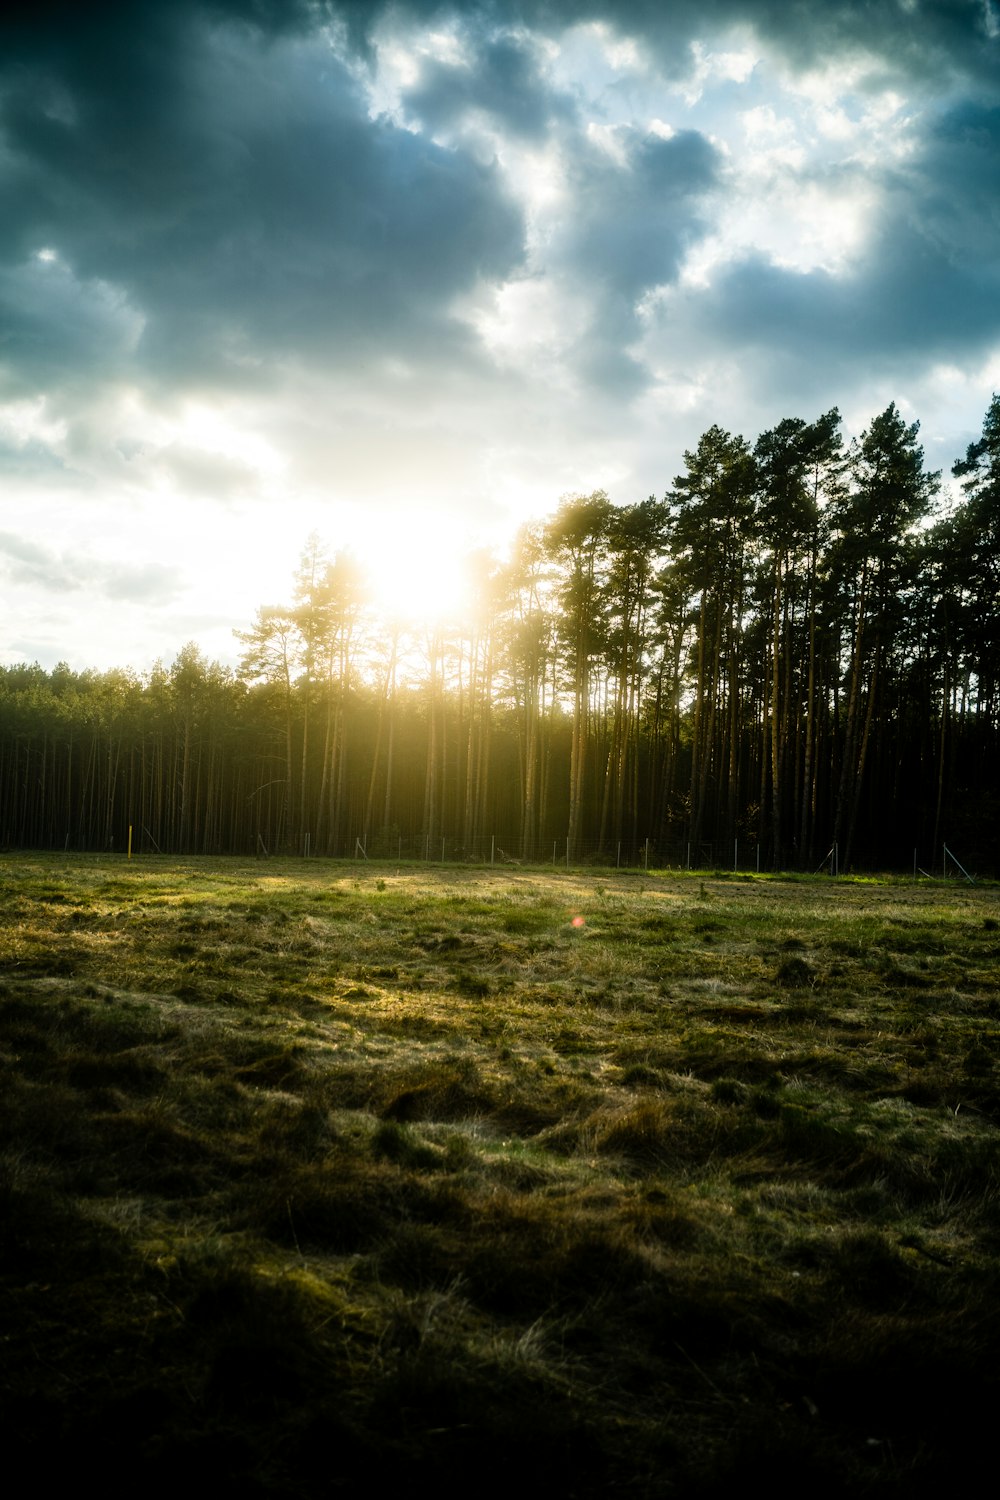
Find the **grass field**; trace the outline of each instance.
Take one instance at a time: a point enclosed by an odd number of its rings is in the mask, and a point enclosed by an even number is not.
[[[998,1199],[1000,903],[996,889],[844,881],[405,868],[298,862],[136,861],[33,855],[0,858],[2,1412],[10,1469],[20,1457],[37,1482],[68,1457],[80,1473],[99,1465],[104,1490],[165,1491],[209,1479],[254,1496],[348,1495],[421,1476],[441,1494],[546,1489],[554,1496],[722,1495],[756,1480],[770,1494],[914,1495],[952,1489],[992,1455],[1000,1322],[1000,1205]]]

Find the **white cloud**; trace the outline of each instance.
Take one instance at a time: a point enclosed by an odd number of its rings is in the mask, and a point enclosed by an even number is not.
[[[29,443],[38,442],[51,449],[64,443],[67,433],[66,419],[51,416],[48,396],[41,395],[36,397],[17,400],[0,405],[0,442],[22,447]]]
[[[678,86],[678,90],[687,105],[694,105],[701,100],[708,86],[726,82],[745,83],[758,64],[759,56],[755,50],[748,45],[730,50],[723,48],[715,50],[701,38],[697,38],[690,43],[691,64],[690,73],[683,83]]]

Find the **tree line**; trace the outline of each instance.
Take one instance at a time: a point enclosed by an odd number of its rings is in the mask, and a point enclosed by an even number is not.
[[[131,829],[135,848],[165,851],[499,858],[727,863],[732,852],[765,868],[813,868],[826,861],[908,868],[914,849],[929,864],[946,842],[983,871],[998,864],[996,767],[1000,670],[1000,398],[993,397],[980,438],[953,467],[961,492],[944,505],[940,476],[927,470],[916,423],[907,424],[893,403],[848,445],[836,408],[811,421],[786,419],[752,443],[715,425],[703,434],[664,497],[619,507],[602,492],[566,498],[549,518],[521,528],[507,560],[474,557],[476,603],[467,618],[425,628],[375,616],[355,561],[309,538],[286,605],[263,607],[239,637],[243,656],[236,672],[206,661],[193,644],[147,675],[19,665],[0,670],[0,837],[7,846],[124,849]]]

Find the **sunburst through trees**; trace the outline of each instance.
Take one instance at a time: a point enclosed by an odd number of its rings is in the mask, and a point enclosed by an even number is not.
[[[0,674],[0,829],[7,844],[86,848],[137,847],[169,852],[278,852],[366,856],[672,862],[812,868],[836,848],[836,860],[908,867],[916,850],[928,864],[948,839],[981,866],[996,864],[991,773],[998,742],[1000,662],[996,531],[1000,402],[994,397],[980,439],[954,468],[964,492],[935,519],[939,477],[927,470],[917,431],[891,404],[846,448],[836,409],[811,422],[788,418],[751,443],[714,425],[702,436],[664,497],[621,507],[602,492],[565,499],[549,519],[523,527],[504,562],[476,553],[463,584],[468,604],[408,619],[375,599],[358,561],[310,537],[286,604],[263,607],[239,637],[243,652],[237,673],[207,663],[193,645],[147,676],[15,666]]]

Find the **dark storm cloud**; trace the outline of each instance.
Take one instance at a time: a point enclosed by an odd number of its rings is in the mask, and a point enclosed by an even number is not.
[[[820,270],[803,273],[777,267],[758,256],[747,257],[714,277],[710,288],[686,296],[687,312],[675,309],[673,322],[687,333],[700,332],[706,346],[733,351],[777,352],[782,358],[813,367],[824,381],[852,379],[851,367],[864,374],[875,364],[897,364],[909,356],[956,359],[987,351],[1000,330],[1000,290],[995,277],[957,271],[929,245],[886,245],[881,262],[849,280]]]
[[[884,175],[885,201],[861,256],[836,276],[820,270],[802,273],[778,266],[752,255],[719,271],[705,291],[690,293],[667,314],[673,324],[723,350],[762,353],[821,379],[853,380],[879,365],[885,368],[929,360],[961,363],[984,357],[1000,338],[1000,214],[995,189],[1000,142],[1000,109],[968,103],[946,112],[935,122],[915,160]]]
[[[402,93],[407,116],[427,128],[460,136],[463,128],[487,118],[509,137],[554,142],[568,173],[568,195],[561,219],[548,214],[538,261],[541,272],[553,284],[569,285],[589,305],[573,347],[573,368],[587,382],[625,397],[646,383],[649,377],[628,351],[638,334],[637,305],[648,291],[675,278],[685,251],[703,230],[701,208],[706,192],[717,184],[719,153],[698,131],[680,132],[670,138],[636,129],[616,129],[606,147],[586,134],[590,112],[548,80],[538,44],[521,34],[499,34],[500,8],[485,8],[477,15],[463,7],[457,34],[460,46],[454,59],[421,58],[418,81]]]
[[[524,225],[498,168],[464,147],[459,126],[474,112],[524,140],[555,136],[572,168],[572,201],[544,247],[541,273],[586,295],[590,309],[573,350],[578,371],[597,386],[627,394],[647,378],[628,348],[638,337],[637,309],[646,291],[674,282],[684,253],[708,226],[707,194],[724,191],[719,153],[696,131],[665,139],[622,131],[619,163],[586,140],[575,103],[547,83],[538,37],[590,19],[636,38],[665,74],[690,71],[690,42],[741,23],[798,69],[865,52],[876,60],[876,78],[909,77],[948,90],[964,83],[982,96],[924,125],[923,148],[905,170],[873,169],[872,178],[887,198],[862,262],[844,275],[793,274],[753,256],[718,272],[710,294],[687,297],[677,338],[773,350],[784,358],[859,360],[905,353],[978,351],[997,331],[995,178],[999,127],[986,90],[995,91],[997,50],[981,0],[673,0],[624,0],[613,7],[546,0],[452,6],[429,3],[285,3],[281,0],[125,0],[118,4],[34,4],[8,11],[0,57],[0,394],[53,388],[83,374],[267,387],[289,360],[365,371],[368,359],[409,357],[428,375],[475,361],[472,336],[449,316],[455,294],[517,275],[524,263]],[[465,67],[426,57],[403,103],[410,118],[455,137],[451,150],[370,113],[358,76],[323,41],[323,26],[346,25],[356,58],[372,60],[374,40],[402,17],[456,23],[469,55]],[[59,252],[56,262],[36,258],[45,246]]]
[[[574,172],[574,206],[557,241],[567,259],[584,273],[632,300],[651,287],[674,279],[683,252],[701,226],[699,204],[716,180],[719,153],[697,132],[684,132],[668,138],[625,131],[616,133],[616,144],[625,155],[622,163],[593,146],[579,157]]]
[[[551,89],[540,68],[535,48],[522,38],[506,35],[478,39],[472,34],[472,57],[454,64],[434,58],[423,60],[418,83],[403,93],[407,112],[434,131],[455,124],[471,113],[487,115],[512,134],[533,139],[542,135],[557,121],[573,118],[574,104],[567,96]]]
[[[41,261],[35,254],[21,266],[0,266],[0,397],[9,383],[39,389],[63,382],[69,370],[113,366],[129,354],[137,338],[141,320],[131,312],[122,296],[102,280],[83,286],[63,263]]]
[[[8,338],[0,357],[28,378],[82,361],[114,366],[114,330],[80,328],[81,316],[43,328],[36,316],[37,250],[50,245],[91,300],[109,286],[145,323],[135,357],[149,372],[246,380],[261,378],[260,360],[399,350],[457,341],[446,314],[452,298],[482,277],[504,276],[519,264],[522,222],[495,168],[369,116],[363,91],[326,47],[275,46],[273,33],[245,26],[209,27],[204,17],[255,15],[270,24],[271,9],[245,6],[163,9],[148,5],[119,11],[122,31],[99,25],[75,47],[63,36],[47,44],[29,28],[16,32],[23,44],[0,68],[0,145],[3,177],[0,252],[7,274],[1,311]]]
[[[495,36],[502,21],[553,33],[586,20],[603,21],[619,34],[634,36],[668,78],[691,70],[690,42],[717,38],[730,26],[750,27],[758,40],[795,70],[852,61],[857,92],[909,84],[944,99],[964,92],[966,102],[912,123],[917,155],[905,168],[873,165],[867,173],[882,200],[860,262],[837,275],[788,271],[754,254],[718,273],[708,294],[688,296],[674,331],[678,348],[706,343],[760,351],[788,367],[837,363],[845,379],[856,378],[872,360],[890,362],[916,354],[960,360],[979,357],[1000,334],[996,181],[1000,128],[995,101],[1000,53],[995,17],[981,0],[837,0],[818,6],[811,0],[628,0],[613,6],[527,0],[479,8],[403,4],[410,16],[461,14],[465,36]],[[637,334],[636,307],[645,290],[674,281],[682,256],[705,227],[704,195],[720,180],[720,160],[705,138],[693,133],[666,141],[624,141],[628,164],[621,170],[581,142],[574,148],[574,197],[565,225],[547,249],[546,272],[589,282],[593,303],[591,325],[576,347],[576,367],[598,385],[634,391],[646,377],[627,347]],[[489,69],[482,102],[476,100],[476,74],[435,64],[412,95],[429,119],[450,119],[474,106],[490,108]],[[520,43],[509,96],[516,101],[528,77],[535,92],[526,118],[538,123],[546,114]],[[353,17],[385,15],[385,7],[352,5]]]
[[[434,0],[342,0],[336,8],[348,21],[357,46],[366,46],[379,22],[392,12],[422,20],[479,16],[484,27],[521,26],[554,32],[585,22],[603,22],[619,33],[639,38],[667,76],[684,74],[690,64],[685,50],[689,40],[732,26],[751,26],[760,38],[798,67],[814,67],[844,53],[869,52],[890,74],[939,78],[942,67],[956,67],[977,75],[988,85],[995,81],[996,51],[983,0],[822,0],[641,0],[533,0],[514,0],[476,5],[438,3]]]
[[[889,74],[940,81],[942,68],[957,67],[980,74],[986,82],[995,78],[996,53],[986,21],[986,5],[980,0],[829,0],[817,5],[815,0],[708,0],[707,6],[687,6],[688,12],[752,24],[758,35],[782,52],[794,65],[814,67],[844,53],[851,54],[864,50],[876,57]]]
[[[1000,103],[987,103],[970,99],[944,112],[930,128],[912,175],[912,194],[921,198],[921,216],[927,234],[940,245],[944,254],[957,262],[996,260],[1000,236],[1000,200],[997,190],[1000,155]]]
[[[592,145],[582,148],[575,159],[572,209],[554,235],[548,252],[558,267],[590,291],[594,315],[576,350],[575,365],[595,386],[633,393],[649,378],[627,349],[639,333],[637,309],[645,293],[675,280],[684,252],[702,228],[701,207],[705,195],[716,183],[719,160],[716,149],[697,132],[683,132],[669,138],[630,131],[615,132],[615,155]]]
[[[342,22],[357,53],[368,54],[379,26],[397,17],[440,24],[458,18],[467,32],[494,38],[496,51],[484,73],[484,98],[506,81],[517,91],[532,72],[522,44],[501,36],[522,27],[552,33],[585,22],[603,22],[619,33],[638,37],[668,74],[687,69],[686,43],[731,26],[751,26],[760,38],[799,67],[820,65],[843,53],[869,52],[892,72],[940,79],[942,67],[972,72],[992,87],[996,74],[996,41],[986,0],[774,0],[614,0],[486,0],[482,3],[442,3],[438,0],[94,0],[84,7],[75,0],[35,0],[5,7],[6,54],[17,64],[42,66],[80,84],[103,81],[120,86],[127,76],[134,99],[143,103],[160,95],[159,82],[181,67],[194,24],[237,26],[266,40],[310,33],[328,21]]]
[[[497,171],[384,122],[368,121],[344,72],[332,62],[324,81],[285,79],[294,102],[244,126],[228,167],[203,178],[204,200],[195,210],[149,236],[141,266],[118,274],[140,278],[137,294],[146,310],[157,314],[143,347],[154,363],[181,371],[194,354],[209,367],[220,357],[238,368],[259,355],[315,357],[341,363],[372,351],[404,354],[457,342],[446,316],[453,295],[484,277],[504,277],[520,263],[523,230],[519,214],[505,197]]]

